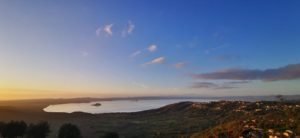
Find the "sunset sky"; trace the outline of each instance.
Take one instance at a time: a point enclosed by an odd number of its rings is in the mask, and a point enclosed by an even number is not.
[[[300,1],[254,0],[249,1],[235,0],[171,0],[167,1],[155,0],[101,0],[97,1],[75,0],[70,1],[64,0],[0,0],[0,99],[57,98],[82,97],[116,97],[139,96],[216,96],[249,95],[300,94]]]

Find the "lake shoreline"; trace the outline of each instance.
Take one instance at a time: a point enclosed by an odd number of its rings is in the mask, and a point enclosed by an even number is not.
[[[134,100],[130,99],[115,100],[107,101],[96,101],[85,103],[70,103],[62,104],[50,105],[42,110],[46,111],[44,112],[53,113],[68,113],[79,112],[95,114],[108,113],[127,113],[136,112],[160,108],[167,105],[176,103],[189,101],[192,102],[203,102],[207,103],[213,101],[219,101],[215,99],[208,99],[200,98],[202,99],[195,98],[191,98],[187,99],[183,98],[175,98],[173,99],[150,99],[142,100],[138,99]],[[92,106],[97,103],[102,105],[100,106]]]

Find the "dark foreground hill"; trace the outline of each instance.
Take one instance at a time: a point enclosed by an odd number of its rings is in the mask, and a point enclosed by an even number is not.
[[[27,122],[37,122],[41,120],[48,121],[51,127],[51,133],[49,137],[56,137],[59,127],[65,123],[71,123],[77,125],[85,138],[98,138],[109,132],[117,132],[122,137],[130,138],[134,137],[149,138],[155,137],[170,138],[183,137],[204,138],[208,137],[233,138],[241,136],[248,137],[267,137],[270,135],[277,135],[280,137],[295,137],[300,134],[300,102],[296,101],[290,102],[254,102],[232,101],[220,101],[208,103],[184,102],[169,105],[156,109],[133,113],[119,113],[99,114],[75,113],[68,114],[66,113],[47,113],[43,112],[41,107],[46,106],[45,102],[28,103],[24,102],[17,104],[5,105],[5,103],[1,103],[0,110],[0,121],[19,120],[23,120]]]

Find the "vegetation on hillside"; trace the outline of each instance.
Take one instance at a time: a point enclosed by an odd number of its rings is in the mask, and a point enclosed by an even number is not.
[[[187,138],[233,138],[237,137],[250,138],[278,137],[287,138],[293,138],[300,135],[300,102],[280,100],[276,102],[259,101],[257,102],[231,101],[220,101],[207,103],[187,102],[183,102],[169,105],[156,109],[133,113],[121,113],[99,114],[73,113],[69,114],[63,113],[27,112],[23,111],[21,112],[15,109],[5,110],[5,112],[0,110],[0,119],[5,118],[13,119],[16,118],[31,122],[42,118],[50,123],[41,123],[26,125],[20,127],[19,137],[23,136],[26,137],[35,138],[38,131],[46,135],[42,137],[49,135],[50,138],[55,138],[60,135],[63,137],[60,133],[65,132],[71,132],[61,129],[57,129],[63,126],[70,126],[68,128],[72,129],[72,133],[76,132],[76,136],[87,138],[116,138],[121,137],[166,138],[174,138],[178,137]],[[4,132],[8,127],[10,123],[15,124],[24,124],[23,121],[9,121],[5,123],[0,123],[1,134],[7,136],[8,132]],[[73,125],[69,124],[65,125],[71,121]],[[52,129],[49,133],[50,125]],[[24,133],[24,126],[26,131]]]

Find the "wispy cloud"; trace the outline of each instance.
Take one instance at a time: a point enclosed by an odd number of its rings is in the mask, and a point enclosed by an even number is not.
[[[99,36],[101,35],[102,29],[103,28],[99,27],[96,29],[96,35]]]
[[[216,89],[232,89],[237,88],[239,87],[232,86],[228,86],[224,85],[226,86],[220,86],[213,88]]]
[[[150,62],[153,64],[161,64],[165,63],[165,57],[159,57],[154,59]]]
[[[128,21],[128,26],[127,24],[126,30],[125,28],[122,32],[122,37],[125,37],[133,33],[134,29],[135,29],[135,25],[130,21]]]
[[[147,48],[149,52],[155,52],[157,49],[157,45],[153,45],[155,44],[151,45]]]
[[[186,65],[186,63],[184,62],[179,62],[175,64],[174,63],[174,67],[177,69],[180,69],[185,67]]]
[[[165,57],[160,57],[156,58],[151,61],[144,64],[142,65],[144,66],[156,64],[164,64],[166,60]]]
[[[235,81],[225,82],[228,84],[244,84],[252,82],[250,81],[244,80],[242,81]]]
[[[237,87],[229,85],[221,84],[222,85],[210,82],[196,82],[191,85],[193,86],[189,86],[192,88],[203,89],[230,89],[237,88]]]
[[[196,82],[192,84],[191,88],[210,88],[218,86],[217,85],[213,83],[209,82]]]
[[[135,57],[143,53],[148,51],[149,52],[153,52],[157,51],[157,45],[151,44],[153,45],[151,45],[144,49],[133,52],[130,56],[131,57]]]
[[[132,56],[132,58],[137,56],[141,54],[143,52],[139,50],[134,52],[130,55],[131,58]]]
[[[102,28],[100,27],[96,29],[96,35],[99,36],[103,33],[102,32],[107,36],[112,36],[113,35],[113,31],[112,30],[113,24],[109,24],[107,25],[106,25]]]
[[[220,80],[253,80],[272,81],[287,80],[291,80],[300,79],[300,64],[291,64],[286,66],[278,68],[272,69],[261,70],[257,69],[228,69],[209,73],[199,74],[193,74],[192,77],[197,79],[201,79]]]
[[[112,30],[113,24],[107,24],[109,25],[105,25],[103,30],[107,35],[112,36],[113,35],[113,31]]]

